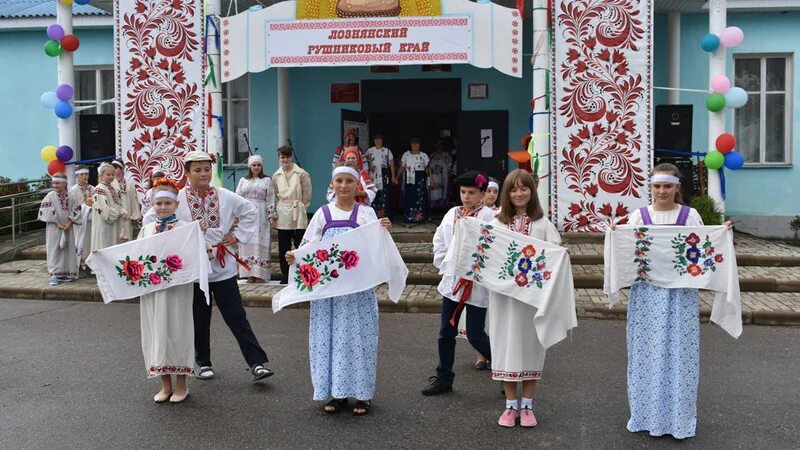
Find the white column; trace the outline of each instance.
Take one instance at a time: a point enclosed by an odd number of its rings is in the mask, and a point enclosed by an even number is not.
[[[77,148],[75,134],[75,112],[68,119],[58,119],[58,146],[67,145],[73,149],[74,153],[73,160],[77,158]],[[63,51],[58,58],[58,63],[57,76],[58,84],[66,83],[74,87],[74,79],[73,56],[72,52]],[[69,35],[73,34],[73,14],[71,5],[66,5],[59,1],[56,1],[57,11],[57,22],[64,28],[65,35]],[[74,170],[75,172],[74,164],[66,165],[69,186],[75,183]],[[71,102],[74,109],[74,98]]]
[[[532,59],[533,75],[533,99],[538,98],[547,94],[547,86],[550,82],[550,40],[549,36],[547,6],[548,0],[534,0],[533,4],[534,8],[532,12],[533,20],[533,55]],[[539,158],[540,174],[549,173],[551,164],[550,153],[550,138],[548,133],[550,128],[550,116],[546,114],[538,114],[547,112],[547,98],[542,98],[534,103],[533,138],[534,149]],[[543,179],[538,186],[537,191],[543,210],[548,211],[550,202],[549,187],[554,175],[550,174],[550,178]]]
[[[720,34],[726,27],[726,0],[708,0],[709,12],[709,33]],[[715,149],[715,140],[720,134],[725,132],[725,110],[716,113],[712,112],[708,112],[708,140],[707,151]],[[709,77],[708,86],[710,87],[711,79],[718,74],[726,74],[726,48],[721,47],[709,55]],[[719,210],[724,214],[724,203],[721,193],[721,183],[718,171],[714,170],[708,170],[708,194],[715,202]]]
[[[278,108],[278,146],[288,145],[290,137],[290,107],[289,103],[290,99],[289,86],[289,69],[285,67],[277,68],[277,86]]]
[[[667,50],[667,86],[677,90],[680,86],[681,37],[681,14],[677,11],[670,11],[667,15],[667,33],[668,37]],[[680,91],[671,89],[668,93],[668,104],[680,104]]]
[[[212,115],[223,117],[221,70],[220,65],[220,50],[217,44],[219,24],[220,0],[208,0],[205,15],[211,15],[218,28],[210,27],[206,31],[207,37],[206,42],[207,56],[211,61],[207,68],[209,72],[213,67],[216,86],[210,82],[205,86],[206,92],[210,95]],[[206,151],[211,154],[215,154],[218,162],[212,166],[212,183],[217,186],[222,186],[222,160],[223,144],[220,123],[216,119],[211,121],[211,128],[206,128]],[[227,133],[233,132],[231,124],[227,124]],[[207,110],[204,110],[204,122],[207,121]]]

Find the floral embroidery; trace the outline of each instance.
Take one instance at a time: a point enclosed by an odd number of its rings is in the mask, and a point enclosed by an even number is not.
[[[119,260],[119,265],[115,266],[117,270],[118,276],[125,279],[130,286],[146,287],[150,285],[156,286],[164,282],[170,282],[172,274],[183,268],[183,262],[179,255],[173,254],[167,256],[159,261],[158,257],[154,255],[141,255],[136,259],[131,259],[129,255],[123,260]],[[159,265],[154,269],[155,263]]]
[[[480,281],[481,279],[480,270],[486,267],[485,262],[488,258],[485,252],[490,248],[490,244],[495,240],[496,236],[490,233],[494,226],[487,224],[481,224],[481,234],[478,240],[475,253],[471,255],[474,259],[471,270],[464,275],[468,276],[472,276],[475,281]]]
[[[492,370],[492,378],[496,379],[511,380],[524,380],[541,379],[541,371],[500,371]]]
[[[114,203],[120,203],[120,197],[118,192],[111,185],[105,184],[101,182],[94,190],[94,194],[97,194],[106,196],[110,196]]]
[[[541,289],[545,281],[551,279],[551,271],[545,271],[546,267],[546,260],[545,251],[543,248],[537,257],[536,248],[532,245],[527,245],[520,250],[518,242],[514,240],[509,245],[506,252],[507,258],[498,276],[501,280],[507,280],[510,276],[518,286],[527,288],[533,285]]]
[[[152,374],[165,375],[172,374],[185,375],[189,375],[194,374],[194,370],[192,367],[180,366],[150,366],[148,371]]]
[[[192,220],[202,220],[208,228],[218,228],[221,226],[220,221],[220,206],[218,190],[212,187],[207,192],[207,196],[201,196],[197,190],[189,186],[186,191],[187,200],[192,218]],[[207,202],[208,209],[203,201]]]
[[[653,238],[647,235],[648,227],[641,227],[634,230],[634,234],[636,241],[634,253],[635,255],[633,262],[638,265],[637,276],[634,282],[646,282],[650,280],[649,272],[652,270],[649,266],[651,259],[647,257],[646,253],[650,250]]]
[[[294,280],[299,291],[305,291],[312,292],[317,285],[322,286],[330,281],[339,277],[340,275],[339,269],[350,270],[358,266],[360,258],[356,251],[348,250],[341,251],[338,244],[332,244],[329,249],[319,249],[315,253],[306,255],[302,260],[302,263],[296,265]]]
[[[251,267],[257,266],[263,268],[270,268],[270,260],[255,256],[249,256],[243,260],[248,263]]]
[[[695,233],[691,233],[687,236],[680,233],[671,240],[672,248],[676,251],[672,261],[677,272],[680,275],[687,273],[694,277],[698,277],[710,271],[715,272],[717,263],[721,263],[725,260],[721,253],[716,253],[708,235],[705,238],[701,248],[697,246],[701,241],[700,237]]]

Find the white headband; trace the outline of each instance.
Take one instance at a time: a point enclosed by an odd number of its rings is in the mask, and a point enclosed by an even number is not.
[[[89,172],[89,170],[84,168],[85,169],[79,169],[75,171],[76,176],[77,175],[84,174],[88,174]]]
[[[487,189],[492,188],[499,190],[499,186],[497,182],[491,181],[490,180],[487,186]]]
[[[667,174],[656,174],[650,177],[650,184],[657,183],[663,183],[680,184],[680,179],[675,176]]]
[[[348,174],[354,177],[356,180],[360,180],[360,175],[357,170],[351,167],[347,166],[339,166],[334,169],[332,173],[332,179],[338,175],[344,173]]]
[[[152,200],[154,203],[156,199],[161,198],[167,198],[177,202],[179,200],[178,199],[177,195],[170,191],[164,190],[159,190],[153,194]]]
[[[59,182],[66,183],[68,182],[67,178],[59,177],[52,177],[51,180],[51,182]]]
[[[257,162],[263,166],[263,159],[261,155],[251,155],[248,159],[248,163],[247,161],[248,166],[253,164]]]

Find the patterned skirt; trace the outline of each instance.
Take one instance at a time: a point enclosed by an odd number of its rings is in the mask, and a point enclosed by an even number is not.
[[[392,188],[391,179],[388,172],[390,168],[384,167],[382,175],[382,189],[378,190],[375,198],[372,204],[372,206],[379,218],[384,217],[392,217]]]
[[[407,223],[422,223],[427,222],[429,211],[429,196],[426,171],[415,171],[415,183],[411,184],[405,183],[405,206],[404,221]]]

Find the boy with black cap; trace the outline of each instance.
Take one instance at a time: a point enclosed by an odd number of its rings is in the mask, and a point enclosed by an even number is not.
[[[488,290],[479,286],[472,286],[470,281],[455,278],[451,275],[444,274],[438,286],[438,290],[443,296],[440,330],[438,339],[439,363],[436,370],[437,374],[429,379],[431,385],[422,391],[423,395],[430,396],[452,391],[454,376],[452,369],[454,360],[458,321],[465,305],[467,312],[467,334],[470,344],[490,362],[491,354],[489,339],[485,331],[486,308],[488,304]],[[455,221],[466,217],[475,217],[482,221],[488,222],[495,218],[495,211],[483,207],[481,200],[490,180],[486,175],[477,171],[469,171],[455,178],[454,184],[459,191],[462,206],[453,207],[448,211],[435,233],[433,241],[434,265],[440,269],[453,237]]]

